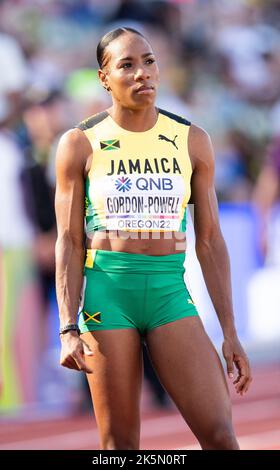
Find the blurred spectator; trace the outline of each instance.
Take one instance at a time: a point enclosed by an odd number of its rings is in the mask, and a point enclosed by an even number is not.
[[[256,185],[253,192],[252,199],[256,206],[259,212],[261,220],[260,235],[260,245],[266,264],[280,266],[280,210],[279,206],[280,198],[280,136],[275,136],[272,141],[268,149],[266,158],[263,167],[260,172]],[[278,210],[273,211],[274,208]]]
[[[273,136],[271,143],[268,147],[266,156],[252,195],[252,200],[256,207],[260,221],[258,234],[259,240],[259,245],[262,253],[264,265],[258,270],[252,276],[248,285],[248,324],[255,341],[270,342],[275,341],[278,350],[280,325],[279,308],[280,253],[280,245],[279,243],[280,237],[280,134]],[[264,315],[264,312],[269,312],[269,315]]]
[[[279,47],[280,36],[278,31],[271,25],[265,24],[262,19],[260,9],[249,6],[244,7],[241,2],[237,2],[231,7],[230,14],[220,16],[226,20],[216,32],[215,43],[217,49],[224,57],[228,65],[228,76],[229,84],[234,87],[238,94],[250,99],[265,100],[273,98],[279,90],[280,83],[272,73],[273,69],[270,65]]]
[[[3,199],[0,212],[3,219],[0,225],[2,234],[1,241],[1,247],[9,246],[14,237],[21,246],[21,235],[24,241],[30,240],[30,235],[31,231],[25,216],[23,209],[18,182],[19,175],[23,164],[22,153],[16,143],[15,135],[12,131],[16,121],[17,121],[22,109],[22,94],[27,84],[28,68],[20,47],[16,40],[10,36],[0,32],[0,115],[1,157],[0,162],[2,179],[1,190]],[[7,210],[7,206],[4,202],[5,198],[15,205]],[[15,219],[13,224],[11,224],[11,213]],[[15,229],[10,233],[11,226]],[[14,225],[19,224],[17,230]],[[21,231],[21,223],[24,230]],[[27,239],[24,235],[28,233]],[[17,218],[14,214],[18,214]]]
[[[17,42],[12,37],[0,32],[0,113],[0,126],[9,125],[17,116],[17,114],[21,105],[21,94],[27,83],[28,72],[21,50]]]

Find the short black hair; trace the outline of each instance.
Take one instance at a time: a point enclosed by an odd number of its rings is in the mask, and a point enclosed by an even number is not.
[[[128,27],[121,27],[113,30],[107,33],[102,37],[97,46],[96,52],[98,64],[101,69],[104,65],[104,60],[105,50],[106,48],[110,43],[112,41],[125,33],[130,32],[138,35],[142,37],[147,40],[143,34],[136,30],[132,28]]]

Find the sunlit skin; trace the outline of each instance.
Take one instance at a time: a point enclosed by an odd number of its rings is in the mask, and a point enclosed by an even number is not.
[[[151,359],[162,383],[204,449],[239,449],[232,427],[230,397],[221,361],[206,333],[199,317],[187,317],[147,331],[145,339]],[[62,336],[61,365],[69,368],[86,372],[94,404],[94,408],[100,436],[100,449],[139,449],[140,429],[140,398],[143,368],[141,339],[137,329],[128,329],[93,331],[78,336],[74,330]],[[241,395],[247,392],[252,379],[248,359],[239,341],[234,323],[231,288],[229,259],[225,243],[220,229],[217,202],[214,184],[214,157],[211,141],[206,131],[191,124],[188,140],[188,152],[192,167],[191,200],[195,207],[194,224],[196,239],[196,252],[208,290],[220,323],[224,338],[222,351],[226,362],[228,377],[234,381],[237,393]],[[94,157],[90,144],[81,129],[73,129],[64,134],[60,141],[57,153],[57,175],[56,208],[58,235],[56,247],[56,264],[57,294],[61,324],[75,323],[83,278],[84,250],[84,183]],[[102,86],[109,89],[113,104],[107,111],[120,126],[131,131],[139,132],[147,130],[155,125],[157,118],[155,103],[156,93],[159,83],[159,71],[151,46],[145,39],[127,31],[107,45],[104,63],[99,75]],[[92,240],[87,239],[87,247],[106,250],[159,255],[176,253],[177,233],[172,233],[168,239],[161,233],[147,239],[122,237],[122,233],[111,233],[96,232]],[[154,87],[150,91],[137,93],[137,89],[142,85]],[[238,375],[233,378],[235,366]]]

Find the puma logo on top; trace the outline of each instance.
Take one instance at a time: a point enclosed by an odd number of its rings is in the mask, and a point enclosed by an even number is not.
[[[161,134],[160,133],[158,137],[160,141],[161,140],[165,140],[172,143],[176,148],[178,151],[178,148],[175,142],[175,141],[178,136],[178,135],[175,136],[173,140],[172,140],[165,136]]]

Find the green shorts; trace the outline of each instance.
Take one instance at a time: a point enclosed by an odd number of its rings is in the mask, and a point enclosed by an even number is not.
[[[79,327],[82,333],[89,331],[130,328],[136,328],[142,336],[149,330],[170,322],[189,316],[199,315],[184,280],[184,267],[185,253],[157,256],[92,249],[88,249],[84,270],[84,282],[80,300],[79,317]]]

